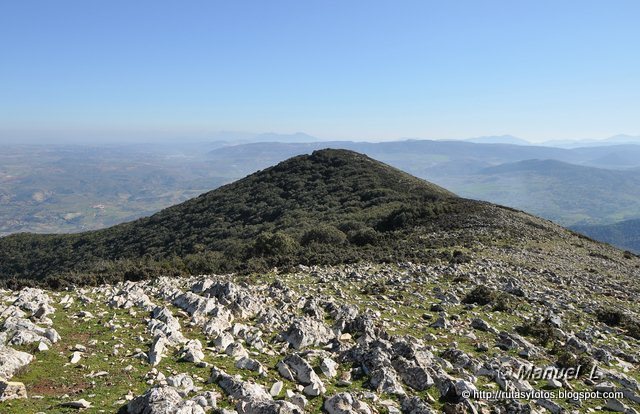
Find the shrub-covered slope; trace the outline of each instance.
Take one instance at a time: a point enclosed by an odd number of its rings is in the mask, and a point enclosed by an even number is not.
[[[435,259],[464,260],[463,249],[481,245],[521,244],[528,240],[568,237],[566,231],[543,220],[494,205],[462,199],[441,188],[357,153],[344,150],[321,150],[309,155],[295,157],[233,183],[162,211],[150,217],[102,230],[69,235],[47,235],[19,234],[0,239],[0,278],[8,285],[42,282],[57,288],[62,283],[94,283],[131,279],[136,280],[159,274],[178,274],[261,270],[270,267],[303,264],[332,264],[362,261],[389,262],[401,260],[428,261]]]

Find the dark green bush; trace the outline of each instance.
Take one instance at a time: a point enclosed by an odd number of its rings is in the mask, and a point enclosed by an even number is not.
[[[556,366],[562,369],[576,368],[580,367],[580,373],[585,374],[591,372],[594,363],[592,358],[585,354],[577,355],[569,351],[568,349],[556,342],[550,352],[556,356]]]
[[[625,316],[623,312],[617,309],[611,308],[601,308],[596,311],[596,315],[598,320],[603,323],[610,326],[619,326],[624,322]]]
[[[497,295],[496,291],[487,287],[483,285],[479,285],[469,292],[462,300],[463,303],[468,304],[486,305],[494,301]]]
[[[297,241],[287,234],[279,231],[274,233],[266,232],[259,235],[256,239],[253,246],[253,252],[260,256],[290,255],[296,253],[300,247]]]
[[[380,239],[380,235],[377,231],[370,227],[366,227],[349,234],[349,241],[354,244],[358,246],[373,245],[377,244]]]
[[[307,246],[311,244],[323,244],[338,245],[343,244],[346,240],[346,235],[334,226],[326,225],[321,225],[305,232],[302,237],[301,242],[302,245]]]
[[[638,339],[640,339],[640,322],[630,314],[626,314],[620,310],[609,307],[596,310],[596,316],[599,321],[613,327],[619,327],[623,328],[628,336]]]
[[[522,335],[528,336],[534,338],[540,345],[545,346],[554,339],[554,331],[552,326],[546,321],[531,321],[515,328],[516,332]]]
[[[627,335],[636,339],[640,339],[640,321],[634,320],[628,320],[625,324],[625,328],[627,332]]]
[[[451,255],[449,262],[452,264],[459,264],[466,263],[469,261],[469,257],[463,252],[459,250],[454,250]]]
[[[506,312],[511,312],[517,309],[517,305],[516,298],[511,295],[505,293],[499,292],[501,293],[496,293],[492,302],[493,305],[492,308],[493,311]]]

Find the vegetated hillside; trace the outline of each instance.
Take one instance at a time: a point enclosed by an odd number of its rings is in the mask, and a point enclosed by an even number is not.
[[[640,219],[627,220],[608,225],[591,225],[573,226],[572,229],[576,231],[587,235],[593,238],[636,253],[640,254]]]
[[[41,279],[71,272],[83,272],[78,281],[104,280],[115,277],[140,278],[162,266],[173,271],[198,272],[237,270],[302,262],[332,262],[351,261],[370,256],[381,260],[389,255],[405,238],[398,234],[413,221],[459,209],[464,203],[445,190],[363,156],[352,152],[327,150],[289,160],[276,166],[143,219],[103,230],[70,235],[45,235],[19,234],[0,239],[0,273],[3,279]]]
[[[61,282],[88,283],[143,278],[161,273],[168,274],[263,270],[270,267],[303,264],[330,264],[363,261],[388,261],[409,260],[425,262],[436,259],[462,260],[463,253],[453,248],[468,249],[484,245],[516,245],[538,240],[556,241],[568,237],[565,230],[537,218],[486,203],[462,199],[445,190],[357,153],[341,150],[322,150],[307,156],[299,156],[146,218],[102,230],[70,235],[45,235],[19,234],[0,239],[0,274],[5,283],[44,282],[57,288]]]

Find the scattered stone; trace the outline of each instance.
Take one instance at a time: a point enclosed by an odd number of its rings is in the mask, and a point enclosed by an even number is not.
[[[190,340],[184,344],[183,348],[180,352],[180,358],[185,361],[189,362],[198,363],[202,361],[205,357],[202,344],[198,339]]]
[[[283,389],[284,385],[285,384],[281,381],[276,381],[271,387],[269,392],[271,396],[276,397],[280,395]]]
[[[272,398],[270,394],[260,385],[253,383],[239,380],[231,376],[219,369],[213,367],[209,381],[217,383],[227,394],[236,399],[250,400],[259,399],[264,399],[271,400]]]
[[[27,398],[27,393],[26,388],[24,384],[20,382],[16,382],[6,381],[0,378],[0,401],[3,401],[15,399],[20,399]]]
[[[13,348],[0,345],[0,378],[10,379],[19,371],[33,361],[33,356],[25,352],[15,350]]]
[[[72,364],[76,364],[81,360],[82,356],[82,352],[74,351],[76,352],[73,352],[70,358],[70,363]]]
[[[244,356],[239,359],[235,364],[236,368],[249,370],[254,371],[259,373],[263,373],[264,369],[261,363],[256,360]]]
[[[558,380],[553,378],[549,378],[547,382],[548,387],[552,388],[553,389],[558,389],[563,387],[562,382],[561,382]]]
[[[85,409],[90,408],[93,406],[90,402],[83,399],[67,402],[60,404],[61,406],[79,409]]]
[[[353,395],[347,392],[342,392],[331,397],[326,400],[323,406],[328,414],[371,414],[372,412],[369,406],[365,403],[354,398]]]
[[[300,268],[302,273],[283,276],[278,282],[266,283],[233,276],[203,276],[196,278],[166,278],[81,289],[66,295],[51,293],[60,304],[48,309],[45,298],[32,305],[26,298],[46,293],[0,291],[0,375],[10,378],[34,359],[32,355],[11,348],[12,344],[32,345],[25,349],[48,351],[59,338],[53,324],[63,316],[78,324],[102,324],[113,331],[110,338],[81,339],[71,349],[71,366],[60,367],[61,377],[74,369],[89,383],[81,395],[92,401],[91,389],[102,385],[113,372],[129,373],[131,391],[146,381],[150,388],[140,396],[125,391],[114,398],[132,414],[200,414],[213,411],[222,398],[236,410],[216,409],[225,414],[301,413],[322,406],[327,413],[372,414],[378,413],[435,414],[432,386],[442,399],[437,405],[444,413],[482,413],[583,412],[595,405],[573,401],[485,401],[466,398],[478,382],[490,390],[576,389],[576,382],[555,380],[525,381],[514,377],[519,368],[533,366],[526,359],[556,361],[557,357],[540,345],[533,334],[516,331],[497,309],[479,303],[454,306],[473,285],[483,284],[495,293],[511,283],[531,300],[521,313],[522,323],[548,323],[553,341],[565,345],[573,356],[598,362],[599,380],[581,380],[596,391],[622,391],[624,399],[597,402],[598,409],[634,414],[640,401],[640,385],[634,376],[640,360],[637,342],[625,334],[626,330],[590,320],[575,323],[579,312],[596,313],[598,304],[586,294],[575,295],[562,289],[559,277],[526,268],[514,269],[494,260],[459,264],[444,263],[432,266],[411,264],[381,265],[368,269],[363,265],[331,268],[317,267]],[[177,360],[189,362],[212,370],[209,380],[224,390],[224,398],[212,391],[201,392],[198,386],[205,381],[195,368],[184,374],[189,364],[175,364]],[[0,380],[0,400],[26,397],[25,385]],[[605,294],[615,300],[625,294],[614,284],[596,280],[588,287],[596,295]],[[95,372],[82,365],[84,358],[104,361],[108,370]],[[267,371],[275,359],[282,381],[274,381]],[[423,336],[423,328],[429,324],[439,329]],[[207,336],[208,345],[193,337],[194,332]],[[109,313],[106,304],[128,310]],[[416,312],[400,316],[399,305]],[[625,310],[631,319],[636,317],[633,308]],[[354,283],[355,288],[344,289],[342,283]],[[228,373],[210,366],[228,366]],[[363,383],[367,390],[348,388]],[[375,289],[359,290],[369,282]],[[163,357],[162,371],[147,365],[158,366]],[[107,355],[98,355],[101,349],[108,349]],[[79,305],[91,310],[77,312]],[[310,274],[318,283],[308,283]],[[108,411],[110,407],[91,407]]]
[[[628,407],[620,401],[616,399],[607,399],[606,402],[605,406],[608,410],[616,412],[626,413],[629,412],[629,407]]]
[[[131,400],[127,405],[128,414],[205,414],[205,410],[197,401],[189,400],[183,400],[179,393],[172,386],[160,386],[152,388],[142,395]]]
[[[333,378],[338,375],[337,374],[337,370],[338,366],[337,362],[336,362],[330,358],[323,358],[321,362],[320,368],[324,375],[329,378]]]
[[[476,318],[471,321],[471,326],[472,328],[487,332],[493,332],[496,330],[490,326],[487,322],[479,318]]]
[[[190,393],[198,390],[194,383],[193,379],[187,374],[182,373],[174,376],[167,377],[166,380],[167,385],[174,387],[181,397],[186,397]]]
[[[297,354],[287,355],[281,363],[290,371],[285,371],[286,375],[283,374],[285,367],[282,368],[282,372],[279,367],[279,372],[288,379],[296,381],[305,386],[304,391],[306,395],[315,396],[325,393],[325,388],[322,382],[309,363],[302,358]],[[289,374],[292,377],[288,378]]]
[[[294,394],[294,395],[290,397],[290,399],[291,403],[298,407],[300,410],[304,410],[307,406],[308,402],[307,398],[303,395],[299,394]]]
[[[450,326],[446,319],[443,315],[442,315],[438,317],[436,321],[431,324],[430,326],[437,329],[446,329]]]
[[[335,338],[335,333],[322,322],[308,317],[295,319],[287,331],[284,335],[287,341],[294,349],[299,350],[311,346],[316,346],[328,343],[331,339]]]
[[[166,350],[168,341],[164,336],[156,336],[151,346],[148,356],[149,363],[154,366],[159,364]]]

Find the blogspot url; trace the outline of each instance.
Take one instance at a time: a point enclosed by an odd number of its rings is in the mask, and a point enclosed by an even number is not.
[[[478,400],[499,400],[510,399],[531,400],[544,399],[551,400],[558,399],[567,400],[565,399],[576,400],[603,399],[622,399],[624,394],[620,391],[601,392],[599,391],[573,391],[563,390],[555,391],[536,390],[532,391],[464,391],[461,395],[465,398],[470,398]]]

